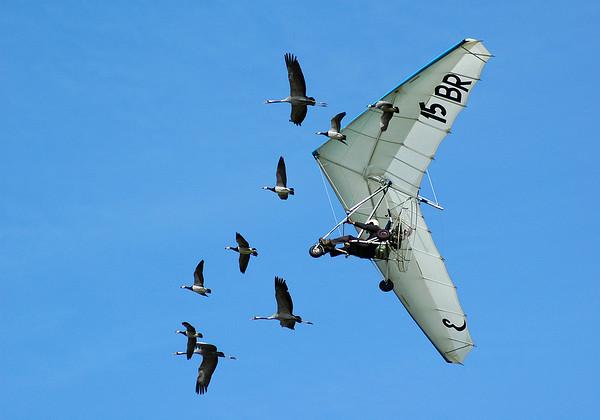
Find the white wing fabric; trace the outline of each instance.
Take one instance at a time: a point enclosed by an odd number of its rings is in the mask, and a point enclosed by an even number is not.
[[[381,111],[372,108],[364,112],[341,131],[347,138],[348,146],[329,140],[313,153],[339,199],[346,210],[375,191],[384,179],[393,182],[384,202],[375,215],[383,227],[387,221],[388,208],[394,217],[399,216],[416,229],[412,232],[410,261],[401,269],[395,261],[375,260],[382,274],[394,282],[394,291],[415,321],[447,362],[462,363],[473,346],[465,315],[461,307],[453,284],[421,213],[417,199],[422,178],[439,145],[446,135],[459,112],[464,108],[469,95],[477,81],[484,66],[491,56],[479,40],[465,39],[416,73],[381,99],[392,103],[400,109],[394,114],[386,131],[380,132]],[[355,219],[364,222],[378,201],[376,196],[355,214]]]

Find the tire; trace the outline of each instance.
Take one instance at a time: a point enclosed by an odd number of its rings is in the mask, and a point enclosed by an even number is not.
[[[388,279],[389,280],[384,280],[380,281],[379,286],[380,290],[384,292],[389,292],[393,290],[394,286],[393,282],[392,281]]]
[[[325,254],[325,251],[322,245],[318,244],[315,244],[309,248],[309,255],[314,258],[318,258]]]
[[[377,238],[380,240],[388,240],[390,237],[390,231],[386,229],[383,229],[377,232]]]

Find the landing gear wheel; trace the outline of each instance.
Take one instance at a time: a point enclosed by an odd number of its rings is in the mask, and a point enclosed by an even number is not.
[[[390,237],[390,231],[386,229],[383,229],[377,232],[377,238],[380,240],[388,240]]]
[[[379,283],[379,287],[381,291],[385,292],[389,292],[393,290],[394,286],[393,282],[392,281],[388,279],[389,280],[383,280]]]
[[[318,258],[325,254],[325,251],[322,245],[319,244],[315,244],[309,248],[309,252],[310,256],[314,258]]]

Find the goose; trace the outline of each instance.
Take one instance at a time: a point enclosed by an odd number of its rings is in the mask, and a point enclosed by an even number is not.
[[[214,353],[218,357],[231,359],[233,360],[237,360],[236,356],[227,355],[220,351],[217,351],[215,346],[211,344],[203,342],[198,342],[192,352],[192,355],[197,354],[195,355],[200,355],[204,356],[208,354]],[[187,352],[178,351],[173,354],[177,356],[187,355]]]
[[[183,285],[179,288],[190,290],[199,294],[207,297],[211,293],[211,289],[204,287],[204,275],[203,277],[204,260],[201,260],[198,264],[194,272],[194,284],[191,286],[187,286]]]
[[[368,108],[373,108],[381,110],[382,112],[380,123],[380,128],[381,132],[386,131],[389,123],[394,113],[399,113],[399,108],[395,106],[391,103],[386,101],[379,101],[374,104],[368,105]]]
[[[276,276],[275,279],[275,295],[277,303],[277,312],[269,317],[254,316],[251,320],[279,320],[281,327],[285,327],[294,330],[296,323],[314,324],[312,322],[303,320],[300,316],[293,315],[293,302],[286,283],[284,279]]]
[[[224,248],[240,253],[239,254],[239,268],[241,273],[245,273],[250,259],[250,255],[254,256],[258,256],[257,248],[251,248],[248,242],[244,239],[240,233],[236,232],[236,241],[239,245],[235,247],[228,246]]]
[[[287,188],[287,179],[285,162],[283,157],[281,156],[278,163],[276,174],[276,187],[270,187],[266,186],[262,189],[273,191],[278,195],[281,200],[287,200],[289,195],[294,195],[294,188]]]
[[[347,146],[346,140],[346,136],[340,133],[341,125],[341,121],[347,113],[345,111],[334,116],[331,120],[331,127],[327,132],[321,131],[315,133],[319,135],[324,135],[331,139],[340,141]]]
[[[296,57],[290,53],[286,53],[284,57],[288,73],[288,78],[290,86],[290,95],[283,99],[277,100],[267,100],[266,104],[277,103],[291,103],[291,110],[290,121],[299,127],[304,120],[307,113],[307,106],[327,106],[327,104],[322,102],[316,102],[315,98],[306,96],[306,83],[299,63]]]
[[[187,352],[181,354],[186,354],[188,360],[191,359],[197,344],[197,338],[203,338],[203,334],[196,332],[196,330],[190,323],[186,322],[182,322],[182,324],[186,329],[185,331],[177,330],[176,333],[182,334],[187,337]]]

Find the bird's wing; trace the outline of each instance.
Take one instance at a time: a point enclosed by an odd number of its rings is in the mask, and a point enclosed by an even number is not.
[[[275,295],[277,303],[277,313],[281,315],[286,313],[291,314],[293,313],[293,304],[291,296],[289,293],[287,285],[284,279],[276,276],[275,279]]]
[[[196,348],[201,349],[203,353],[214,353],[217,351],[217,347],[215,345],[204,342],[199,342],[196,344]]]
[[[393,112],[383,112],[381,116],[380,126],[381,130],[382,131],[386,131],[389,123],[391,119],[393,116]]]
[[[187,332],[192,333],[190,334],[195,334],[196,332],[196,331],[195,327],[190,324],[191,323],[186,322],[182,322],[182,325],[186,328]]]
[[[296,57],[293,54],[287,53],[285,55],[285,62],[287,67],[289,83],[290,83],[290,96],[306,96],[306,86],[304,77],[299,63]]]
[[[186,352],[186,356],[188,360],[192,358],[194,351],[196,347],[197,339],[196,337],[188,337],[187,344]]]
[[[240,247],[248,248],[249,246],[249,244],[240,233],[236,232],[236,241]]]
[[[292,104],[291,109],[290,121],[292,122],[296,125],[300,126],[301,124],[304,120],[307,114],[307,107],[306,105],[298,104]]]
[[[334,116],[331,120],[331,129],[334,131],[339,132],[341,128],[341,121],[344,117],[346,114],[346,112],[342,112]]]
[[[194,285],[204,287],[204,279],[203,274],[204,260],[201,260],[197,266],[194,272]]]
[[[277,181],[276,185],[279,186],[286,187],[287,185],[287,181],[286,168],[284,160],[285,159],[281,156],[278,163],[276,175]]]
[[[198,369],[198,374],[196,384],[196,393],[200,394],[204,394],[206,392],[212,376],[217,366],[218,362],[218,358],[216,354],[212,353],[203,356],[202,362]]]
[[[294,330],[295,328],[296,321],[295,321],[291,319],[289,320],[280,320],[280,326],[288,328]]]
[[[246,270],[249,263],[250,257],[250,255],[248,254],[241,254],[240,252],[239,259],[239,268],[241,272],[241,273],[245,273]]]

